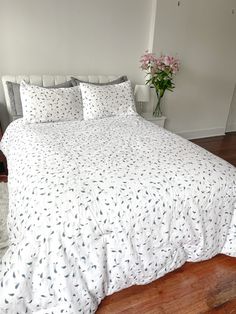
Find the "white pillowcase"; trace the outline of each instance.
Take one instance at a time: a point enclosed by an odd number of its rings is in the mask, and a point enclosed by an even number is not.
[[[101,86],[84,83],[80,83],[81,90],[82,94],[83,104],[83,112],[84,120],[94,119],[112,116],[119,115],[128,115],[132,114],[136,111],[133,93],[130,80],[119,84]]]
[[[71,120],[83,120],[82,99],[81,91],[79,86],[68,88],[60,88],[56,89],[50,88],[45,88],[28,84],[23,81],[20,86],[20,91],[22,104],[23,114],[23,118],[27,123],[49,122]]]

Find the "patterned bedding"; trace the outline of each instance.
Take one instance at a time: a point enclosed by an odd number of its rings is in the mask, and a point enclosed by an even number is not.
[[[179,267],[187,261],[202,261],[220,253],[236,256],[236,216],[234,204],[236,200],[236,171],[235,167],[197,146],[137,116],[133,115],[94,120],[24,125],[21,119],[14,122],[8,127],[3,139],[2,148],[8,159],[9,177],[10,212],[8,222],[11,244],[2,261],[0,272],[0,313],[35,313],[39,314],[76,313],[94,313],[100,302],[105,296],[131,285],[148,283]]]

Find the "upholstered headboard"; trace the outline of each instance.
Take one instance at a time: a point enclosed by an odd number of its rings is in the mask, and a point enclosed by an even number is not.
[[[49,75],[20,75],[16,76],[6,75],[2,77],[2,80],[5,98],[8,114],[12,120],[10,102],[7,86],[6,83],[8,81],[19,83],[23,80],[24,80],[28,83],[35,85],[47,87],[48,86],[52,86],[63,83],[70,80],[71,76],[87,82],[96,83],[105,83],[113,80],[117,78],[119,76],[109,75],[90,75],[86,76],[74,75],[53,75],[55,76]]]

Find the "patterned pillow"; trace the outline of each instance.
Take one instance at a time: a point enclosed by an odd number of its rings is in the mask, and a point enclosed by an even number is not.
[[[82,103],[82,98],[80,88],[79,86],[68,88],[60,88],[56,89],[50,88],[50,89],[27,84],[23,81],[20,86],[21,99],[22,103],[23,113],[23,118],[27,123],[49,122],[71,120],[83,120]]]
[[[107,85],[101,86],[84,83],[80,84],[82,94],[83,104],[83,110],[84,120],[94,119],[112,116],[119,115],[128,114],[132,114],[136,111],[134,99],[133,92],[130,81],[122,83],[113,85]]]
[[[13,82],[7,81],[6,83],[8,91],[10,101],[11,113],[12,117],[13,115],[13,119],[18,118],[23,116],[22,110],[22,106],[20,94],[20,84]],[[73,86],[72,83],[72,81],[71,80],[54,86],[44,87],[47,88],[68,88]]]

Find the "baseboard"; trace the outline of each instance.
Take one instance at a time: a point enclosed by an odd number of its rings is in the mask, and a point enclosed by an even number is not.
[[[206,129],[198,130],[186,131],[178,132],[177,134],[187,139],[194,139],[203,138],[207,137],[220,136],[225,134],[225,129],[223,128],[214,128],[210,129]]]

